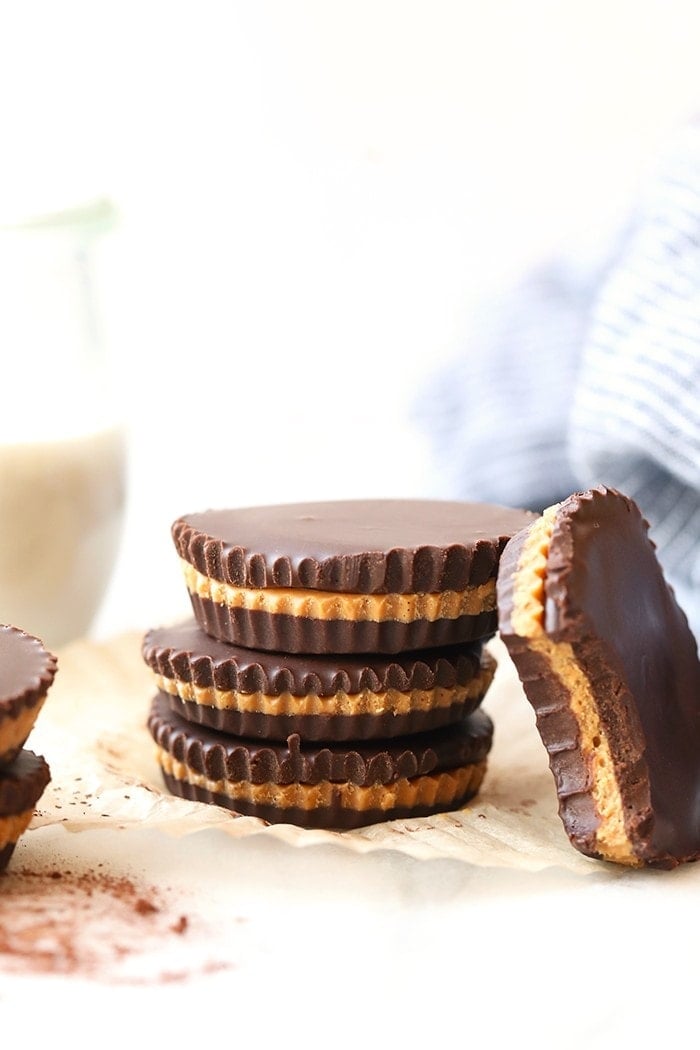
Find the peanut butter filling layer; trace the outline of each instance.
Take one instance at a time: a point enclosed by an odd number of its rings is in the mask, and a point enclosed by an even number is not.
[[[466,684],[425,690],[416,689],[405,692],[394,689],[378,692],[366,690],[352,695],[341,690],[331,696],[323,696],[313,693],[300,697],[287,692],[277,695],[271,695],[260,692],[246,693],[230,690],[224,691],[211,687],[199,687],[191,683],[155,674],[154,679],[159,689],[184,700],[220,709],[262,713],[269,716],[394,714],[399,715],[442,708],[483,696],[491,684],[496,662],[488,661],[477,676]]]
[[[29,735],[46,698],[45,694],[32,707],[22,708],[16,717],[0,720],[0,755],[13,751],[19,750]]]
[[[545,582],[548,553],[558,505],[547,509],[542,516],[530,529],[520,557],[513,595],[512,628],[519,636],[528,638],[530,646],[547,660],[552,673],[561,683],[569,698],[569,705],[578,727],[578,744],[584,761],[590,771],[592,799],[600,822],[596,832],[596,846],[603,859],[638,867],[641,863],[635,855],[624,825],[622,799],[614,767],[609,739],[599,715],[590,682],[577,662],[572,646],[565,642],[554,642],[546,636],[544,629]]]
[[[0,817],[0,850],[11,843],[16,843],[27,828],[34,814],[34,809],[33,807],[18,814]]]
[[[337,806],[359,812],[374,810],[388,811],[397,807],[448,806],[468,793],[478,791],[486,770],[486,761],[435,774],[400,779],[391,784],[364,786],[348,783],[335,783],[324,781],[314,785],[296,783],[281,785],[272,783],[254,784],[248,781],[213,781],[173,758],[171,754],[162,748],[157,748],[156,757],[164,772],[176,779],[230,799],[235,802],[241,800],[252,804],[308,810]]]
[[[201,574],[185,559],[180,560],[187,587],[190,593],[228,607],[315,619],[383,622],[390,621],[408,623],[418,620],[458,619],[459,617],[493,611],[496,606],[496,578],[459,592],[455,591],[421,594],[382,594],[368,595],[285,588],[253,589],[236,587]]]

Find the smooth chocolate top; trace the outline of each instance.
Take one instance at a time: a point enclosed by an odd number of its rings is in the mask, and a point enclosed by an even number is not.
[[[52,684],[57,668],[56,658],[45,650],[40,640],[11,625],[0,625],[0,718],[3,712],[16,716],[22,707],[31,707],[45,694]]]
[[[144,637],[142,648],[143,658],[153,671],[171,679],[188,682],[200,687],[214,687],[223,691],[277,695],[287,692],[295,696],[331,696],[341,691],[352,694],[366,690],[380,692],[390,688],[404,692],[413,689],[451,688],[469,683],[480,671],[481,643],[399,654],[391,657],[376,655],[328,655],[300,656],[246,649],[214,639],[203,631],[193,619],[179,625],[152,629]]]
[[[35,806],[50,780],[49,766],[43,758],[27,750],[22,750],[12,764],[0,772],[0,818],[19,814]]]
[[[482,761],[487,755],[491,745],[493,726],[487,715],[479,710],[457,724],[447,728],[386,741],[330,745],[302,744],[298,735],[291,735],[285,744],[255,741],[231,736],[185,721],[171,710],[169,696],[160,692],[154,699],[147,725],[157,744],[196,772],[214,780],[249,781],[256,784],[267,783],[287,784],[295,782],[312,785],[325,780],[336,782],[349,781],[361,786],[391,783],[400,778],[432,773]]]
[[[172,535],[179,555],[208,577],[242,587],[291,587],[352,593],[425,593],[463,589],[495,577],[500,554],[508,539],[535,518],[530,512],[480,503],[395,499],[316,502],[210,511],[182,516],[173,524]]]
[[[599,712],[607,727],[623,800],[629,805],[624,821],[637,856],[646,861],[682,860],[700,855],[700,666],[696,641],[670,587],[664,579],[647,526],[636,503],[613,489],[600,488],[570,497],[559,506],[551,539],[545,577],[545,631],[554,642],[569,642],[594,689]],[[499,585],[499,610],[504,637],[510,629],[509,591]],[[632,812],[643,805],[644,792],[640,790],[640,773],[648,779],[649,812]],[[513,574],[510,552],[506,552],[501,572]],[[522,545],[519,536],[512,544],[515,551]]]

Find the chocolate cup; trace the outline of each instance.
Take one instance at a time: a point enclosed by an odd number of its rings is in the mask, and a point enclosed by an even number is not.
[[[44,758],[24,749],[11,765],[0,773],[0,818],[17,815],[35,806],[50,780],[50,769]]]
[[[477,644],[399,653],[394,656],[367,654],[298,655],[247,649],[211,638],[192,620],[172,626],[152,629],[143,637],[142,654],[162,691],[167,692],[172,710],[189,721],[238,736],[283,740],[296,733],[305,741],[331,741],[387,738],[423,732],[459,721],[478,707],[490,684],[496,661]],[[352,711],[360,695],[389,692],[399,693],[404,704],[414,701],[417,707],[399,713],[389,710],[382,713]],[[310,696],[333,703],[339,693],[351,707],[342,713],[332,710],[305,712],[302,704]],[[247,709],[247,699],[256,693],[272,700],[285,694],[285,709],[279,713]],[[441,706],[419,708],[411,693],[440,691]],[[210,695],[202,699],[197,690],[227,693],[226,707],[216,705]],[[423,697],[427,704],[434,697]]]
[[[700,859],[700,667],[696,640],[662,573],[644,518],[635,502],[614,490],[601,487],[571,496],[556,508],[544,573],[543,636],[553,644],[568,646],[576,667],[588,682],[595,714],[608,742],[621,804],[618,809],[631,852],[640,864],[671,868],[684,861]],[[549,659],[530,637],[519,636],[513,624],[514,597],[528,531],[524,530],[509,543],[502,558],[498,586],[501,636],[513,660],[537,718],[538,729],[548,752],[557,790],[561,820],[573,845],[588,856],[602,857],[598,834],[602,822],[593,799],[594,773],[590,758],[582,753],[579,724],[572,708],[573,690],[553,672]]]
[[[349,595],[415,595],[461,593],[495,582],[500,555],[511,535],[535,519],[530,512],[480,503],[399,499],[335,501],[209,511],[181,516],[172,526],[173,541],[181,559],[207,580],[245,589],[320,591]],[[411,622],[313,618],[239,607],[203,597],[195,583],[190,583],[193,613],[205,631],[216,638],[250,648],[295,653],[389,653],[469,642],[490,637],[497,629],[497,615],[487,586],[481,601],[482,608],[472,615],[433,621],[419,618]]]
[[[390,499],[317,502],[205,511],[180,517],[172,526],[172,537],[179,555],[205,576],[240,587],[265,588],[295,588],[364,594],[409,593],[433,593],[448,590],[461,591],[495,578],[500,554],[508,539],[535,518],[530,512],[486,504],[455,501]]]
[[[148,727],[157,745],[185,767],[182,779],[164,768],[162,773],[165,785],[175,796],[222,806],[239,815],[255,816],[269,823],[290,823],[307,828],[350,829],[393,819],[419,817],[458,809],[477,793],[483,777],[492,739],[493,725],[485,713],[479,710],[454,727],[395,740],[321,746],[301,743],[297,736],[291,736],[285,745],[232,737],[186,723],[169,709],[167,698],[161,694],[154,699]],[[211,787],[219,783],[261,785],[263,789],[323,785],[323,803],[305,808],[294,803],[273,805],[269,801],[232,797]],[[415,803],[407,805],[402,787],[392,798],[391,793],[398,782],[421,783],[423,777],[461,777],[451,799],[428,804],[421,800],[419,787]],[[356,805],[343,805],[343,791],[350,786],[373,789],[388,802],[387,808],[361,805],[358,793],[351,796]],[[198,776],[210,782],[197,785]],[[325,791],[330,781],[330,797]]]
[[[0,821],[27,813],[35,807],[50,780],[50,769],[44,758],[26,750],[22,750],[11,765],[0,773]],[[0,849],[0,873],[7,867],[21,834],[16,839],[5,842]]]
[[[141,655],[154,674],[202,688],[211,688],[245,694],[262,693],[273,697],[288,693],[297,697],[305,697],[312,693],[320,697],[330,697],[341,691],[351,695],[365,690],[379,692],[391,689],[407,692],[413,689],[451,688],[467,685],[481,670],[481,643],[416,651],[403,651],[390,657],[374,653],[355,655],[350,654],[302,655],[240,647],[214,638],[202,630],[193,619],[175,625],[151,629],[144,635]]]
[[[302,743],[298,736],[293,735],[284,743],[233,737],[186,721],[171,710],[168,696],[160,693],[153,700],[148,721],[148,728],[157,745],[198,774],[212,781],[314,785],[324,781],[355,784],[360,787],[393,783],[397,780],[435,773],[483,761],[490,751],[493,729],[492,720],[482,711],[477,711],[456,725],[427,733],[380,741],[359,741],[346,744]]]

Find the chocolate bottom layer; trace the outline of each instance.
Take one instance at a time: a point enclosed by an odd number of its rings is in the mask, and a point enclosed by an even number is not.
[[[212,637],[248,648],[291,653],[319,654],[328,653],[392,653],[461,644],[490,638],[497,630],[497,614],[495,610],[450,619],[418,620],[410,622],[330,619],[324,620],[226,606],[190,592],[194,614],[201,627]]]
[[[270,823],[287,823],[310,829],[349,830],[391,820],[423,817],[460,808],[477,795],[485,770],[485,763],[480,767],[474,766],[474,777],[467,791],[445,804],[406,806],[397,806],[390,809],[378,809],[354,810],[341,805],[339,800],[334,805],[312,809],[290,806],[284,808],[241,800],[234,801],[226,796],[179,779],[162,770],[164,782],[171,793],[187,799],[221,806],[244,816],[253,816]]]

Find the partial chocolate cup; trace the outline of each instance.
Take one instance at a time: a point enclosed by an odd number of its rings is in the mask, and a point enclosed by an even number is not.
[[[57,668],[57,658],[47,651],[40,640],[11,625],[0,625],[0,771],[12,763],[21,750],[33,727],[54,679]]]
[[[586,855],[626,865],[672,867],[681,862],[700,858],[700,665],[695,637],[663,576],[647,526],[636,503],[614,490],[601,487],[573,496],[548,511],[507,545],[501,563],[498,588],[500,632],[536,714],[538,728],[548,752],[559,799],[559,812],[572,844]]]
[[[0,871],[7,867],[18,841],[28,826],[33,816],[35,807],[50,780],[49,766],[43,758],[27,750],[22,750],[11,765],[5,768],[0,775]]]
[[[153,629],[144,636],[142,651],[158,689],[168,694],[171,708],[187,720],[238,736],[282,740],[297,732],[303,741],[324,741],[387,738],[421,732],[461,720],[479,706],[492,680],[496,662],[479,644],[405,653],[392,657],[373,655],[303,656],[250,650],[209,637],[193,620],[178,625]]]
[[[534,517],[528,512],[489,505],[452,501],[410,500],[355,500],[219,510],[181,516],[171,529],[195,615],[203,629],[216,638],[251,648],[294,653],[394,652],[470,642],[489,637],[496,630],[495,583],[500,554],[508,539]]]
[[[399,817],[420,816],[459,807],[475,794],[484,775],[494,727],[485,712],[477,711],[455,727],[390,741],[344,745],[305,745],[294,735],[285,744],[265,743],[236,738],[188,723],[172,712],[165,697],[158,695],[153,702],[148,725],[157,746],[157,755],[167,787],[177,795],[224,806],[240,814],[257,816],[269,822],[288,822],[307,827],[350,828]]]

